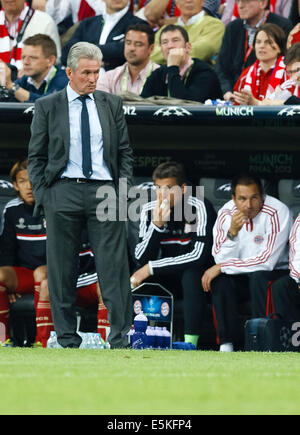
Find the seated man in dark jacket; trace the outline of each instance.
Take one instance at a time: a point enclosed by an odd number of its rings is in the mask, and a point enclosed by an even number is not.
[[[66,65],[68,53],[72,45],[80,41],[92,43],[100,47],[103,56],[103,65],[105,70],[110,70],[125,63],[124,52],[124,44],[126,31],[129,25],[144,21],[132,14],[129,9],[129,0],[105,0],[106,6],[106,12],[100,15],[84,19],[80,23],[74,34],[63,48],[62,55],[62,64]]]
[[[167,65],[164,65],[152,72],[145,84],[141,96],[145,98],[156,95],[159,96],[169,96],[174,98],[198,101],[203,103],[208,99],[213,99],[220,98],[221,92],[217,76],[211,67],[205,62],[195,58],[190,58],[191,43],[190,45],[188,34],[184,28],[178,25],[168,25],[162,31],[160,37],[160,43],[163,56],[167,60]]]
[[[140,217],[139,240],[135,248],[135,260],[137,269],[131,277],[131,287],[137,287],[149,278],[163,285],[177,297],[182,293],[183,297],[184,331],[184,340],[197,346],[198,340],[202,325],[204,312],[207,303],[206,296],[201,286],[201,278],[208,264],[212,264],[212,230],[216,218],[216,214],[212,205],[197,192],[197,187],[188,186],[184,168],[180,163],[169,161],[161,164],[155,169],[152,176],[156,189],[156,199],[149,201],[143,206]]]
[[[68,81],[65,71],[56,66],[57,52],[56,46],[54,42],[48,35],[42,34],[37,34],[26,39],[23,44],[22,57],[23,69],[24,75],[19,79],[15,81],[12,80],[12,69],[5,64],[6,82],[5,86],[14,99],[21,102],[32,102],[41,97],[62,89],[67,85]]]

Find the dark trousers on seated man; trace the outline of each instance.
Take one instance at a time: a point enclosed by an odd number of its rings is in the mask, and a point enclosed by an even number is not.
[[[171,275],[161,275],[148,278],[147,282],[156,282],[160,284],[173,294],[174,300],[182,300],[182,306],[184,322],[184,334],[193,335],[201,335],[201,330],[203,330],[203,320],[205,317],[205,311],[210,300],[210,295],[202,290],[201,280],[203,272],[198,266],[193,266],[184,270],[180,273],[178,272]],[[175,318],[173,322],[177,322]]]
[[[272,292],[271,293],[272,282],[288,274],[288,270],[275,270],[270,272],[260,271],[247,274],[231,275],[223,273],[212,281],[212,301],[218,337],[220,344],[229,343],[236,343],[238,339],[239,325],[238,317],[239,315],[239,304],[250,300],[251,308],[251,318],[256,318],[265,317],[272,313],[273,309]]]
[[[300,291],[299,286],[294,279],[287,275],[281,278],[274,283],[272,287],[272,291],[274,304],[274,309],[275,313],[279,315],[284,319],[291,320],[291,321],[300,320]]]

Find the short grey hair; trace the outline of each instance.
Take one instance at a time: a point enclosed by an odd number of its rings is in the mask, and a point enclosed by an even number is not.
[[[67,67],[71,68],[73,72],[76,71],[78,67],[78,63],[81,58],[86,58],[92,60],[97,60],[100,66],[103,57],[102,53],[99,47],[94,44],[82,41],[75,44],[70,48],[67,59]]]

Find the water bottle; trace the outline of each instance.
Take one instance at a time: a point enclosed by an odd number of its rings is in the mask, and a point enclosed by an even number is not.
[[[154,327],[150,326],[147,329],[146,333],[147,335],[147,348],[151,349],[155,349],[155,332]]]
[[[157,326],[155,328],[155,342],[156,346],[154,346],[158,349],[162,349],[163,347],[163,341],[162,328]]]
[[[136,315],[134,319],[134,328],[135,332],[132,336],[132,348],[137,349],[143,349],[147,347],[147,337],[146,332],[148,321],[147,317],[144,315],[142,311],[141,310],[140,314]]]
[[[170,331],[168,331],[166,327],[163,327],[163,348],[166,349],[170,349],[171,347],[171,335]]]
[[[129,331],[128,331],[127,335],[128,341],[128,345],[129,343],[132,347],[132,337],[135,331],[133,327],[133,325]]]

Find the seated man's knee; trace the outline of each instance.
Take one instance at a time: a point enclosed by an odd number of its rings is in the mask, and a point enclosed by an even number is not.
[[[47,266],[40,266],[36,268],[33,273],[35,283],[36,282],[41,282],[47,278]]]
[[[45,279],[41,282],[40,289],[40,294],[39,299],[44,301],[48,301],[49,300],[49,296],[48,281],[49,280]]]
[[[17,277],[15,272],[13,268],[9,266],[2,266],[4,267],[0,267],[0,283],[6,287],[12,290],[15,290],[17,286]]]

